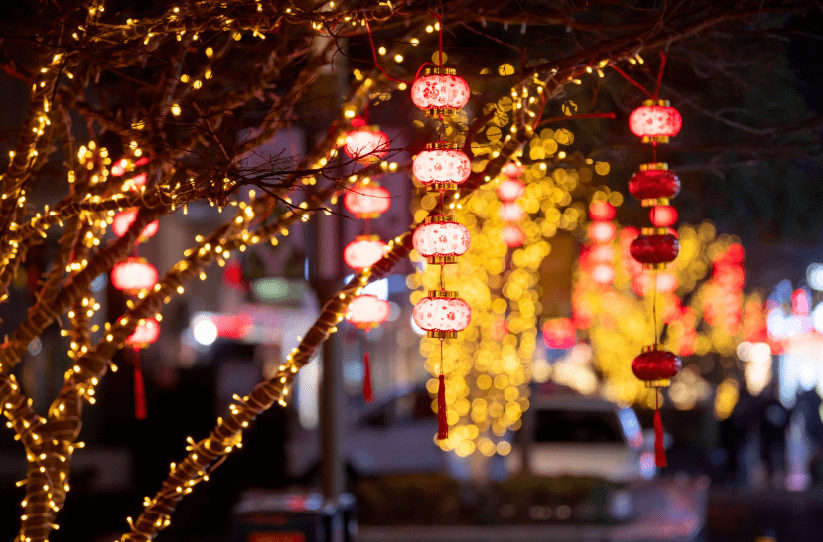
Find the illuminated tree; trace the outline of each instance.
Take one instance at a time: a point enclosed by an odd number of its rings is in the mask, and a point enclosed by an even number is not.
[[[496,386],[507,401],[524,407],[509,389],[523,385],[529,375],[524,363],[533,345],[537,306],[524,301],[501,306],[533,281],[537,259],[546,256],[552,228],[581,221],[581,208],[566,207],[574,170],[584,183],[579,155],[555,152],[562,139],[539,130],[565,90],[591,78],[605,77],[612,67],[714,31],[750,33],[748,22],[779,32],[783,19],[769,16],[800,14],[817,3],[773,1],[688,2],[651,9],[592,2],[583,7],[568,3],[540,4],[525,12],[521,2],[443,0],[440,14],[428,0],[309,2],[278,0],[193,0],[186,3],[91,1],[21,3],[4,13],[1,63],[7,75],[21,80],[14,93],[22,108],[7,110],[9,159],[0,185],[0,285],[6,290],[33,246],[52,232],[61,231],[58,246],[22,323],[0,346],[0,404],[10,428],[25,447],[29,465],[18,542],[48,540],[69,489],[72,452],[80,445],[80,415],[113,366],[111,360],[142,321],[161,316],[163,305],[184,292],[184,283],[254,245],[279,242],[291,225],[321,212],[356,179],[341,174],[347,162],[337,153],[355,116],[391,98],[400,101],[419,65],[436,49],[438,21],[451,32],[444,35],[477,93],[476,102],[500,104],[449,125],[444,131],[475,158],[472,175],[449,204],[479,209],[483,198],[468,198],[528,146],[533,178],[523,202],[528,213],[541,210],[551,217],[524,225],[527,245],[512,252],[509,284],[467,282],[466,297],[482,308],[486,299],[497,314],[509,313],[509,330],[521,338],[476,346],[489,363],[472,367],[464,357],[467,388],[497,370],[491,356],[517,354],[510,367],[518,377]],[[207,437],[190,441],[185,459],[173,465],[166,481],[131,524],[121,540],[148,541],[167,525],[176,507],[240,443],[243,432],[260,412],[288,400],[290,383],[346,314],[346,307],[366,283],[387,275],[395,263],[409,256],[412,234],[425,212],[391,242],[385,256],[329,299],[318,319],[272,377],[234,402]],[[132,251],[143,229],[157,218],[200,204],[230,211],[224,222],[190,246],[150,291],[141,291],[125,313],[96,330],[89,323],[98,307],[89,285]],[[36,413],[14,374],[28,345],[55,322],[69,339],[68,354],[73,362],[47,412]],[[323,136],[303,155],[253,156],[262,143],[309,111],[308,125]],[[328,87],[328,70],[345,54],[355,66],[342,104],[322,122],[317,100]],[[121,238],[104,237],[114,213],[135,208],[136,218]],[[474,343],[492,331],[493,320],[485,317],[463,339]],[[503,405],[506,427],[514,427],[516,408]],[[304,202],[292,205],[291,190],[305,190]],[[496,262],[484,272],[499,277],[506,269]],[[488,250],[500,260],[504,248],[490,242]],[[545,173],[538,160],[551,156]],[[370,167],[392,168],[385,159]],[[458,48],[472,39],[477,47]],[[489,286],[503,292],[486,295]]]

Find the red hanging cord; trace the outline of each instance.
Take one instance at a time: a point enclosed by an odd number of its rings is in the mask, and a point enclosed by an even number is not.
[[[139,349],[135,348],[133,351],[134,373],[134,396],[135,418],[139,420],[144,420],[147,416],[147,411],[144,381],[140,362]]]
[[[438,400],[438,429],[437,440],[443,440],[448,438],[448,426],[445,393],[445,377],[443,371],[443,339],[440,339],[441,360],[440,365],[439,385],[437,398]]]
[[[616,65],[610,65],[613,69],[623,76],[627,81],[641,90],[650,98],[654,99],[654,96],[647,90]]]
[[[370,358],[368,348],[368,342],[366,339],[366,344],[363,361],[364,365],[363,394],[365,402],[369,403],[373,402],[373,397],[370,366]]]
[[[666,55],[664,51],[661,51],[660,54],[661,62],[656,83],[654,95],[654,99],[657,100],[659,91],[666,62]]]
[[[667,461],[664,442],[664,430],[663,426],[657,398],[658,389],[654,387],[654,392],[656,396],[656,406],[654,414],[655,446],[655,463],[657,467],[662,468],[667,466]]]
[[[390,80],[402,83],[411,84],[401,79],[395,78],[389,75],[383,68],[380,64],[378,60],[376,51],[373,42],[372,34],[370,28],[369,24],[367,19],[364,19],[371,48],[373,55],[374,62],[378,69]]]

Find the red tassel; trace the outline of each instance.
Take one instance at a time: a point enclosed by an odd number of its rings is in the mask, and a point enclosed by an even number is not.
[[[439,377],[438,402],[438,431],[437,440],[448,439],[448,426],[446,409],[445,390],[445,377],[442,373]]]
[[[147,417],[147,411],[146,402],[144,381],[140,365],[140,360],[138,351],[134,350],[134,391],[135,413],[135,419],[142,420]]]
[[[659,410],[655,410],[654,415],[655,443],[655,460],[656,466],[661,468],[667,466],[667,462],[664,443],[664,432],[660,412]]]
[[[364,368],[363,393],[365,402],[369,403],[373,402],[373,397],[371,380],[370,367],[370,360],[369,353],[370,352],[366,351],[363,358]]]

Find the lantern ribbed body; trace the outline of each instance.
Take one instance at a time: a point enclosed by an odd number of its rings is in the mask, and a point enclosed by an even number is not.
[[[674,207],[667,205],[659,205],[651,208],[649,214],[650,220],[653,225],[657,227],[666,227],[671,226],[678,220],[678,212]]]
[[[507,247],[514,248],[521,246],[525,240],[525,233],[517,224],[506,224],[502,230],[502,236]]]
[[[629,119],[630,129],[634,135],[641,137],[643,142],[650,142],[667,143],[669,138],[678,134],[682,126],[682,117],[675,108],[669,106],[669,102],[664,100],[645,100],[643,105],[632,112]]]
[[[426,111],[428,115],[434,116],[441,115],[450,115],[467,104],[470,96],[470,89],[468,83],[461,77],[457,76],[455,70],[451,68],[427,68],[422,76],[415,80],[411,89],[411,97],[414,104],[419,108]]]
[[[112,231],[118,237],[122,237],[126,233],[138,214],[136,209],[129,209],[116,214],[112,219]],[[159,228],[159,221],[155,220],[146,225],[140,234],[140,239],[146,239],[155,235]]]
[[[503,202],[510,203],[521,197],[525,192],[525,185],[521,181],[514,179],[504,179],[497,188],[497,195]]]
[[[377,184],[372,182],[368,184],[359,183],[346,191],[344,198],[344,204],[347,210],[360,219],[369,219],[378,217],[389,209],[391,202],[391,197],[388,191]]]
[[[387,154],[390,147],[389,139],[386,134],[371,126],[365,126],[348,133],[346,139],[344,150],[349,157],[362,163],[374,163]]]
[[[525,213],[523,209],[516,203],[504,203],[499,210],[500,219],[506,222],[518,222],[524,219]]]
[[[681,182],[675,173],[665,168],[665,164],[646,164],[647,168],[644,168],[632,175],[628,185],[630,193],[637,199],[644,203],[644,206],[654,205],[659,202],[656,200],[665,200],[658,203],[666,203],[669,199],[675,197],[679,192],[681,188]]]
[[[454,220],[452,215],[435,215],[428,218],[426,222],[418,227],[415,231],[412,239],[414,247],[420,255],[426,257],[429,263],[456,263],[456,257],[465,254],[470,245],[471,237],[467,228]]]
[[[471,164],[467,155],[449,143],[441,142],[434,144],[429,144],[426,149],[417,155],[412,164],[412,171],[415,178],[425,185],[459,185],[467,180],[471,172]]]
[[[679,242],[675,236],[669,233],[663,233],[647,234],[641,233],[638,237],[633,240],[630,246],[630,254],[636,261],[650,267],[661,267],[665,264],[675,260],[679,252]]]
[[[440,290],[429,292],[429,296],[421,299],[415,306],[413,310],[413,321],[430,336],[439,338],[454,337],[458,331],[464,330],[471,322],[472,311],[468,303],[458,297],[456,292]]]
[[[354,298],[349,305],[347,310],[346,319],[357,327],[361,329],[369,330],[375,328],[388,319],[390,311],[390,307],[388,301],[383,300],[373,295],[365,294]]]
[[[154,343],[158,339],[160,332],[160,326],[155,318],[148,318],[143,323],[139,324],[132,335],[125,340],[125,344],[133,348],[144,348],[150,344]]]
[[[343,255],[345,263],[355,270],[359,270],[371,266],[382,258],[386,249],[386,244],[380,240],[377,235],[360,235],[345,247]]]
[[[681,360],[676,356],[670,352],[663,350],[657,350],[652,347],[646,347],[643,352],[632,360],[632,371],[637,378],[646,382],[650,387],[654,386],[659,387],[668,385],[668,380],[676,375],[680,370],[682,366]]]
[[[156,268],[141,258],[130,257],[126,261],[118,263],[112,268],[111,275],[112,284],[116,288],[130,294],[135,294],[145,289],[151,288],[157,283],[158,275]]]

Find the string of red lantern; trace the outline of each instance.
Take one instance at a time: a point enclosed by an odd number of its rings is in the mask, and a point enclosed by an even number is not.
[[[427,296],[418,301],[413,310],[413,321],[431,337],[440,340],[440,368],[437,401],[438,427],[437,440],[448,439],[448,422],[445,392],[445,378],[443,352],[443,339],[456,337],[457,332],[466,329],[471,320],[471,307],[454,291],[444,289],[445,264],[457,263],[457,257],[469,250],[470,236],[468,229],[456,222],[455,217],[444,213],[444,200],[446,191],[455,191],[471,174],[471,163],[467,155],[455,144],[444,140],[445,120],[467,104],[470,94],[468,83],[456,74],[456,69],[442,66],[442,19],[437,26],[440,33],[439,61],[438,66],[426,68],[423,75],[415,79],[411,87],[412,102],[429,117],[439,120],[439,142],[429,144],[413,159],[412,174],[430,191],[439,192],[439,213],[429,216],[413,235],[413,247],[431,264],[440,264],[440,289],[429,291]]]
[[[629,182],[629,191],[645,207],[651,207],[649,217],[653,227],[644,227],[630,245],[630,254],[634,260],[653,272],[650,288],[652,296],[653,343],[643,348],[642,352],[632,361],[632,371],[637,378],[645,382],[646,386],[654,389],[655,397],[654,427],[655,431],[655,462],[658,467],[665,467],[667,463],[663,438],[664,433],[659,408],[659,389],[669,386],[671,378],[678,373],[682,365],[681,360],[672,353],[660,348],[656,306],[659,286],[657,272],[676,259],[680,248],[676,234],[670,227],[677,221],[677,211],[669,205],[669,200],[679,194],[680,182],[676,175],[668,170],[667,165],[656,161],[656,147],[658,143],[666,143],[679,132],[682,126],[682,119],[678,111],[669,105],[668,101],[657,99],[665,58],[661,53],[661,66],[653,99],[644,101],[642,106],[634,110],[629,118],[630,130],[644,142],[652,144],[653,163],[641,165],[639,172],[633,174]]]

